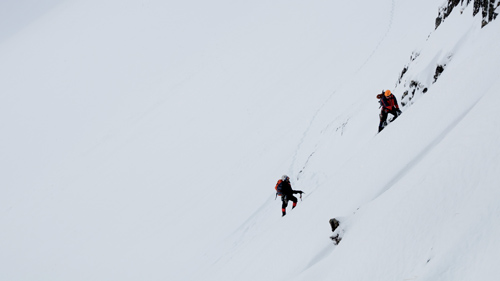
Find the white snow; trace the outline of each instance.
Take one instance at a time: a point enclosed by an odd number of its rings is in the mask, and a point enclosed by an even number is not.
[[[0,17],[0,280],[386,280],[498,280],[500,253],[500,117],[498,109],[500,102],[500,21],[494,20],[481,29],[481,16],[472,17],[472,5],[458,8],[435,30],[435,19],[444,1],[274,1],[254,1],[66,0],[1,2]],[[391,89],[399,100],[413,79],[426,85],[428,92],[416,95],[398,119],[377,135],[379,107],[375,97],[383,89]],[[283,173],[291,176],[293,188],[306,192],[297,207],[281,218],[281,200],[275,199],[274,186]],[[339,218],[342,241],[334,246],[328,219]],[[447,65],[436,83],[432,81],[438,63]],[[409,69],[399,84],[398,80],[405,65]]]

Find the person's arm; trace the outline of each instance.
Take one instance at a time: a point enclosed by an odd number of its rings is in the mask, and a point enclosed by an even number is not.
[[[399,106],[396,98],[394,96],[394,102],[396,111],[398,114],[398,116],[402,114],[402,112],[399,108]]]
[[[399,109],[399,107],[396,97],[392,98],[394,99],[395,108],[398,109]]]

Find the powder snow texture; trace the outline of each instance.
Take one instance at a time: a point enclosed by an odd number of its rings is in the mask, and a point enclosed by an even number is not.
[[[500,104],[500,36],[500,23],[494,20],[481,30],[481,17],[472,17],[472,6],[454,12],[434,31],[440,3],[429,0],[413,2],[399,0],[375,1],[230,1],[88,0],[44,1],[3,1],[0,34],[0,234],[0,280],[384,280],[496,280],[500,274],[500,226],[500,116],[496,105]],[[403,110],[403,115],[377,135],[379,109],[375,97],[383,89],[391,89],[399,100],[405,87],[394,88],[404,67],[410,65],[405,79],[428,83],[428,91]],[[291,176],[293,188],[306,192],[296,208],[281,218],[281,201],[274,199],[274,184],[285,173]],[[339,217],[343,239],[338,246],[331,244],[329,218]],[[437,64],[447,63],[437,82],[432,83]],[[410,55],[419,54],[410,64]]]

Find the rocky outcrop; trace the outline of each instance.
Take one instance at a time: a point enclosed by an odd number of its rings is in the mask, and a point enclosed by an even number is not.
[[[444,50],[442,54],[435,56],[425,53],[421,56],[421,50],[413,52],[410,58],[410,62],[404,66],[398,78],[395,88],[398,88],[398,92],[403,93],[401,97],[401,104],[403,107],[408,106],[415,102],[416,98],[424,95],[430,88],[432,84],[436,83],[452,59],[454,49]],[[472,17],[482,16],[481,29],[489,23],[496,19],[500,10],[500,0],[447,0],[443,6],[439,8],[438,15],[435,21],[435,26],[436,30],[452,13],[464,13],[466,10],[468,14],[472,10]]]
[[[340,222],[338,219],[334,218],[333,218],[329,220],[329,223],[331,227],[333,234],[330,238],[336,246],[337,245],[338,245],[342,239],[342,235],[343,233],[339,228]]]
[[[438,16],[435,22],[435,28],[437,29],[442,22],[448,17],[457,6],[461,6],[461,14],[467,6],[473,2],[473,16],[475,16],[481,12],[482,18],[482,27],[486,26],[490,22],[496,19],[498,13],[497,9],[500,5],[500,0],[449,0],[444,6],[439,9]]]
[[[474,9],[473,14],[474,16],[481,11],[483,19],[482,23],[482,27],[483,27],[495,19],[498,15],[498,13],[494,11],[500,6],[500,1],[498,0],[474,0]]]
[[[460,4],[463,4],[464,0],[449,0],[447,4],[439,9],[438,16],[436,19],[435,24],[435,28],[437,29],[442,22],[450,15],[454,8]],[[471,0],[467,0],[467,5],[468,5]]]
[[[454,55],[450,53],[438,59],[429,61],[429,57],[427,55],[427,59],[420,59],[420,52],[413,52],[410,58],[410,62],[406,65],[404,67],[400,74],[395,88],[399,88],[403,93],[401,97],[401,105],[404,107],[413,103],[414,98],[424,95],[428,90],[430,86],[436,82],[451,60]],[[418,62],[421,66],[426,64],[425,71],[414,68],[414,63]]]

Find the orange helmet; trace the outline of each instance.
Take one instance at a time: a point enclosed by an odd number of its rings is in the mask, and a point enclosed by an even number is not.
[[[390,90],[386,90],[385,92],[385,96],[388,97],[391,95],[391,91]]]

